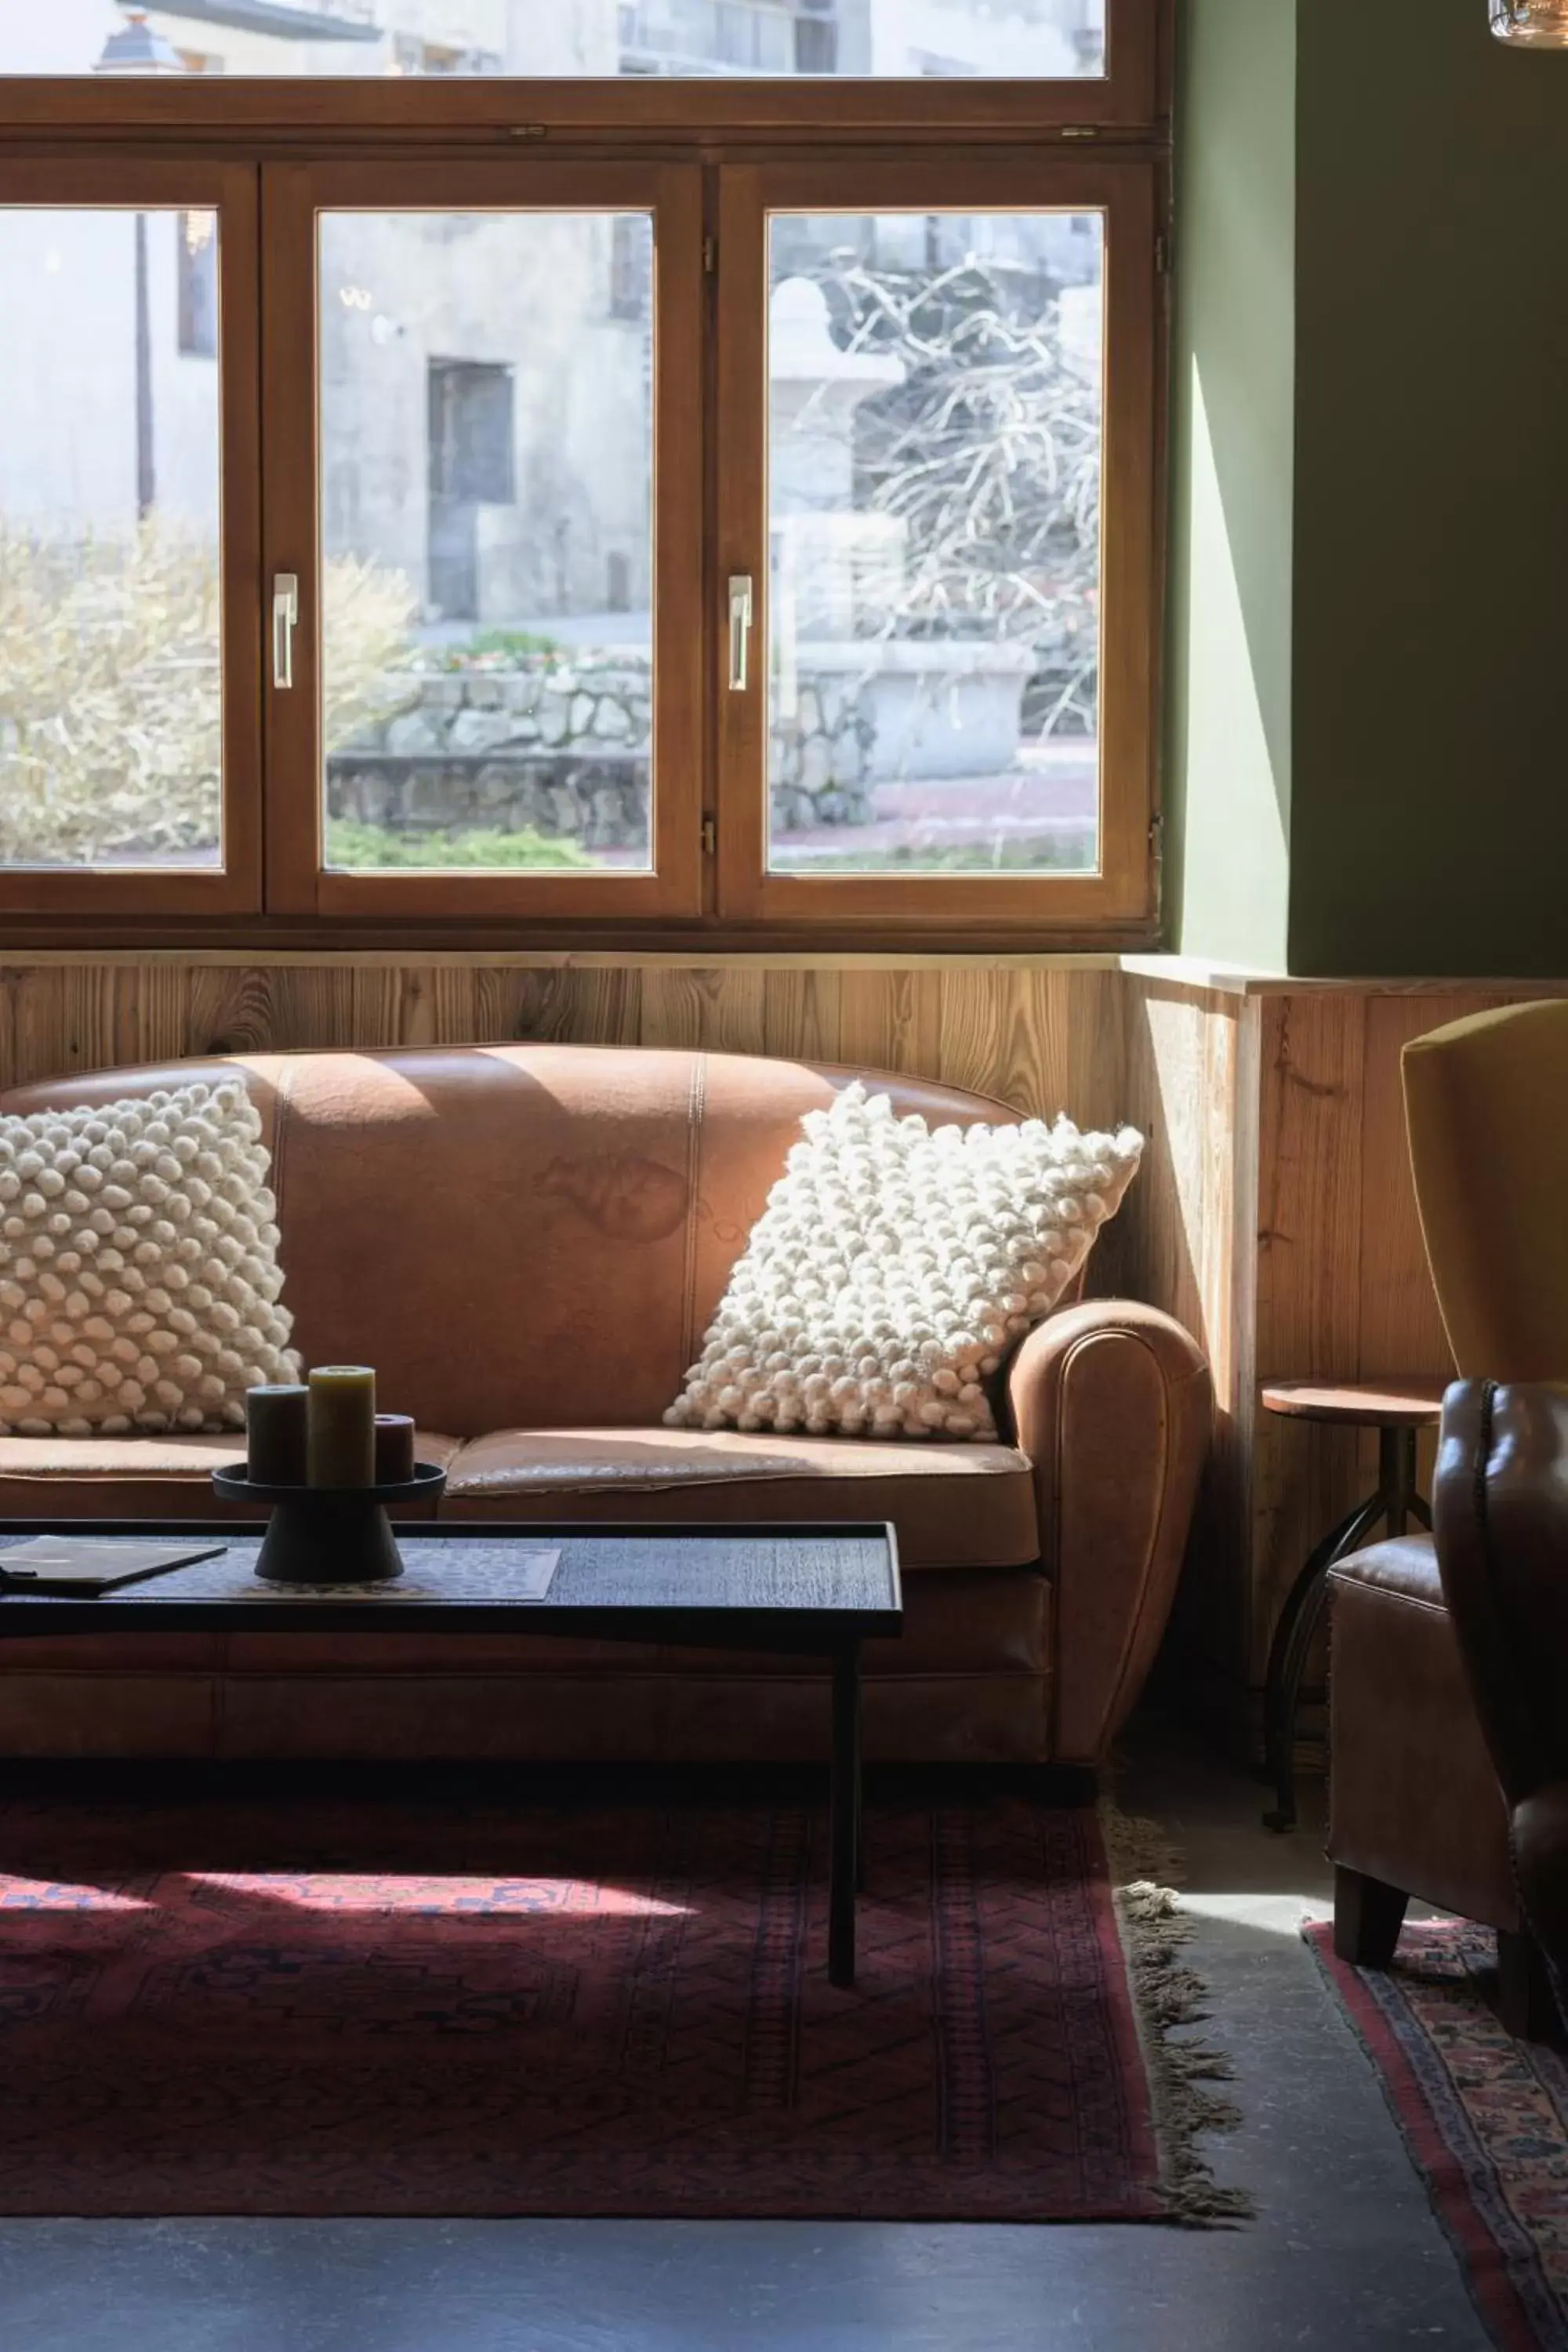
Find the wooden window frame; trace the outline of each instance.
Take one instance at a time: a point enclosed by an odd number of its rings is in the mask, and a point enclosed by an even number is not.
[[[800,951],[1131,947],[1159,938],[1156,695],[1163,562],[1163,383],[1173,0],[1107,0],[1108,72],[1065,81],[625,78],[597,80],[0,78],[0,201],[207,205],[222,211],[226,863],[222,873],[0,870],[6,940],[32,948],[387,949]],[[765,430],[762,209],[824,210],[830,185],[837,205],[948,211],[1035,204],[1107,210],[1110,223],[1100,874],[1093,877],[765,877],[762,870],[766,786],[761,736],[739,737],[725,689],[721,590],[732,564],[766,586],[759,456]],[[301,687],[280,698],[264,677],[267,585],[290,570],[316,594],[315,315],[295,278],[324,190],[374,186],[388,209],[487,207],[658,205],[660,331],[656,457],[658,663],[655,876],[321,873],[313,626],[297,634]]]
[[[719,913],[738,924],[816,925],[834,932],[873,925],[905,931],[1021,929],[1038,924],[1085,931],[1152,916],[1150,841],[1154,787],[1156,289],[1154,190],[1149,172],[1139,163],[1024,155],[944,164],[936,207],[931,167],[880,160],[726,167],[721,175],[718,355],[720,575],[748,574],[755,581],[752,682],[747,693],[719,691]],[[767,436],[767,225],[771,215],[1020,211],[1034,208],[1100,212],[1105,223],[1105,376],[1101,510],[1099,869],[1083,875],[801,875],[767,872],[767,765],[769,680]]]
[[[283,163],[266,167],[263,184],[263,307],[267,579],[294,573],[302,597],[290,690],[266,684],[268,754],[267,903],[269,913],[351,919],[510,918],[656,919],[699,915],[701,891],[701,714],[704,667],[700,413],[689,394],[702,370],[701,176],[697,166],[533,160],[496,162]],[[317,220],[320,212],[604,212],[652,211],[656,281],[654,467],[654,738],[651,768],[653,871],[510,873],[333,871],[323,867],[320,668],[320,516]]]
[[[259,642],[261,537],[258,390],[258,174],[254,164],[203,159],[103,161],[80,159],[0,163],[0,206],[121,212],[216,210],[219,217],[220,647],[221,660],[222,865],[206,870],[164,866],[86,867],[0,866],[0,911],[9,915],[134,916],[155,905],[174,917],[258,913],[262,904],[262,764]]]

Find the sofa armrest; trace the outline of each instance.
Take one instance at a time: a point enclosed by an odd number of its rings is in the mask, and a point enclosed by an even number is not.
[[[1028,1336],[1008,1367],[1007,1395],[1018,1443],[1035,1470],[1043,1565],[1054,1584],[1055,1757],[1063,1761],[1098,1763],[1137,1697],[1165,1628],[1212,1431],[1212,1388],[1205,1360],[1186,1330],[1161,1310],[1128,1301],[1100,1299],[1059,1311]]]

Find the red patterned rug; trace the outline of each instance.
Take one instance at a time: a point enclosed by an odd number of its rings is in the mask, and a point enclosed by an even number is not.
[[[1309,1926],[1307,1937],[1362,2037],[1434,2205],[1458,2258],[1478,2311],[1502,2352],[1568,2352],[1568,2066],[1560,2051],[1510,2040],[1490,2006],[1496,1941],[1488,1931],[1465,1921],[1407,1924],[1391,1972],[1358,1969],[1335,1958],[1328,1924]]]
[[[837,1992],[826,1981],[826,1834],[821,1813],[797,1799],[478,1803],[444,1795],[258,1800],[231,1791],[202,1803],[20,1793],[0,1805],[0,2206],[6,2215],[595,2215],[1142,2221],[1230,2210],[1192,2154],[1192,2113],[1160,2129],[1132,1990],[1097,1815],[1003,1795],[980,1802],[880,1802],[870,1810],[858,1988]],[[1157,1939],[1135,1964],[1169,1985],[1181,1975]]]

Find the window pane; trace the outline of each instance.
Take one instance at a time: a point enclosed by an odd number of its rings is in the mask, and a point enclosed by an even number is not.
[[[795,874],[1092,872],[1098,864],[1098,691],[1103,238],[1100,215],[1036,212],[977,215],[774,216],[770,224],[770,871]]]
[[[575,0],[567,7],[512,0],[226,0],[224,5],[149,6],[144,28],[130,32],[110,0],[74,0],[63,8],[6,6],[0,30],[0,72],[64,74],[99,70],[320,76],[511,76],[722,75],[1067,79],[1104,74],[1106,0]]]
[[[653,241],[647,213],[331,213],[321,216],[320,240],[323,683],[327,864],[335,867],[648,871],[651,857]]]
[[[0,865],[57,868],[210,868],[221,866],[221,649],[217,219],[210,211],[0,208],[0,306],[11,362],[0,373]]]

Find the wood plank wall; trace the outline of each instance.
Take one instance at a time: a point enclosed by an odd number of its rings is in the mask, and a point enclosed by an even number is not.
[[[0,968],[0,1087],[62,1073],[221,1052],[531,1040],[735,1051],[919,1075],[999,1098],[1022,1113],[1052,1116],[1066,1107],[1084,1125],[1141,1117],[1128,1091],[1122,976],[1110,957],[1053,965],[923,959],[883,966],[747,962],[500,961],[288,960],[266,965],[173,959],[39,961]],[[1100,1288],[1129,1278],[1149,1253],[1125,1230],[1097,1268]],[[1157,1273],[1175,1278],[1175,1253],[1153,1252]]]
[[[1071,1095],[1093,1116],[1110,1116],[1119,1081],[1121,976],[1109,958],[1102,968],[925,962],[865,971],[806,965],[426,961],[345,959],[256,964],[175,961],[32,963],[0,968],[0,1083],[14,1084],[61,1071],[216,1051],[536,1040],[679,1046],[770,1054],[916,1072],[997,1095],[1022,1108],[1056,1108]]]
[[[1192,986],[1121,971],[1113,961],[911,960],[886,964],[508,960],[294,959],[270,962],[60,959],[0,967],[0,1087],[59,1072],[224,1051],[532,1039],[733,1050],[919,1074],[1000,1098],[1020,1111],[1100,1124],[1131,1118],[1149,1138],[1142,1174],[1091,1262],[1090,1291],[1142,1297],[1175,1313],[1205,1345],[1214,1369],[1218,1412],[1215,1451],[1178,1610],[1174,1648],[1205,1701],[1241,1737],[1280,1598],[1310,1543],[1370,1480],[1372,1448],[1258,1412],[1260,1377],[1443,1375],[1450,1361],[1425,1263],[1405,1151],[1397,1056],[1405,1039],[1487,1004],[1550,992],[1307,986],[1272,993]]]
[[[1215,1231],[1212,1195],[1224,1178],[1223,1122],[1194,1109],[1234,1085],[1222,1000],[1169,1006],[1150,1027],[1128,1024],[1128,983],[1109,957],[1095,964],[919,961],[874,968],[749,964],[304,961],[268,964],[123,960],[0,966],[0,1087],[65,1072],[230,1051],[531,1040],[703,1048],[816,1060],[924,1076],[999,1098],[1022,1112],[1049,1116],[1065,1108],[1083,1125],[1135,1121],[1149,1137],[1143,1172],[1097,1255],[1092,1286],[1100,1296],[1121,1286],[1170,1307],[1211,1346],[1223,1349],[1228,1324],[1208,1303],[1223,1296],[1230,1253],[1187,1237]]]

